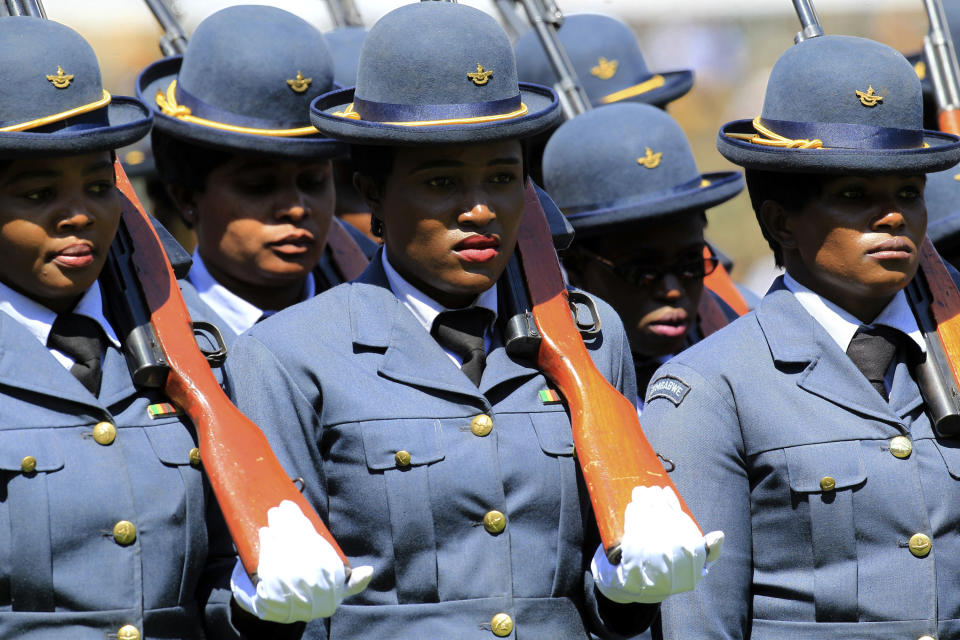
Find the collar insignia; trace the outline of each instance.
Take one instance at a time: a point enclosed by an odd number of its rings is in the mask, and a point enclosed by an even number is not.
[[[617,71],[618,65],[618,60],[608,60],[604,57],[601,56],[598,61],[598,65],[591,67],[590,74],[603,80],[607,80],[613,77]]]
[[[868,88],[868,92],[863,92],[859,90],[856,90],[856,94],[862,104],[867,107],[874,107],[878,103],[883,101],[883,96],[876,94],[871,84]]]
[[[483,66],[478,63],[476,72],[466,73],[467,77],[471,79],[475,85],[480,86],[487,84],[493,73],[493,70],[484,70]]]
[[[46,79],[52,83],[55,88],[62,89],[66,88],[70,85],[74,78],[74,74],[66,74],[59,64],[56,75],[46,75]]]
[[[637,163],[649,169],[653,169],[660,165],[662,156],[662,152],[655,153],[648,147],[646,147],[646,155],[642,158],[637,159]]]
[[[289,87],[296,93],[303,93],[308,89],[312,82],[312,78],[305,78],[300,70],[298,70],[296,77],[292,79],[287,79],[286,81]]]

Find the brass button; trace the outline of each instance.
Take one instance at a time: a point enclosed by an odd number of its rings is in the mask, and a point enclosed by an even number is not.
[[[137,532],[135,525],[131,521],[122,520],[117,522],[113,529],[113,534],[115,541],[119,544],[124,546],[132,544],[136,540]]]
[[[476,416],[472,419],[470,424],[471,432],[478,437],[482,437],[487,435],[492,431],[493,425],[492,419],[489,415],[481,414]]]
[[[93,438],[97,443],[105,446],[113,443],[116,437],[116,429],[114,425],[108,422],[100,422],[94,427],[93,434]]]
[[[496,510],[492,510],[485,514],[483,521],[484,527],[490,534],[500,534],[506,527],[506,518],[502,512]]]
[[[507,613],[496,613],[491,620],[491,629],[494,635],[501,637],[506,637],[512,633],[514,625],[512,618]]]
[[[405,450],[401,450],[396,452],[395,457],[395,461],[397,466],[402,468],[407,467],[411,464],[411,456],[409,452]]]
[[[195,447],[190,450],[188,455],[190,464],[196,467],[200,466],[201,462],[200,449]]]
[[[125,625],[118,630],[117,635],[118,640],[140,640],[141,635],[138,629],[132,625]]]
[[[896,436],[890,440],[890,451],[893,456],[902,459],[909,457],[912,451],[912,443],[909,438],[902,436]]]
[[[834,478],[829,476],[824,476],[820,481],[820,486],[821,490],[826,491],[833,491],[836,487],[836,482]]]
[[[28,455],[23,458],[21,462],[21,468],[23,472],[27,474],[35,472],[37,467],[37,461],[35,457]]]
[[[916,533],[909,539],[909,549],[912,554],[917,557],[926,557],[930,552],[932,544],[931,539],[926,535],[922,533]]]
[[[924,635],[917,639],[920,640],[935,640],[932,636]]]

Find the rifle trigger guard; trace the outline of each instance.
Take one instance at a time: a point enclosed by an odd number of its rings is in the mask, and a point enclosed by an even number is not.
[[[591,336],[600,333],[601,329],[601,321],[599,312],[593,299],[584,293],[579,291],[568,291],[568,297],[571,310],[576,325],[581,334],[585,336]],[[580,321],[577,307],[582,305],[587,308],[591,316],[591,321],[586,323]]]
[[[221,333],[219,329],[214,324],[203,321],[193,321],[192,326],[194,336],[206,335],[213,339],[217,347],[212,350],[205,350],[198,344],[202,353],[209,363],[211,367],[218,367],[223,365],[227,354],[227,348]]]

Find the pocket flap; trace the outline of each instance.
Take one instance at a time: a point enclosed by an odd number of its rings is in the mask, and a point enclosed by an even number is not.
[[[785,449],[790,488],[797,493],[815,493],[853,487],[862,484],[867,479],[861,453],[861,445],[859,441],[841,441],[801,445]]]
[[[174,418],[164,422],[151,424],[144,427],[151,445],[160,461],[166,464],[180,466],[190,464],[190,451],[197,446],[190,432],[179,419]]]
[[[32,462],[30,466],[36,471],[45,472],[60,470],[64,465],[64,460],[57,442],[56,430],[42,429],[22,429],[24,430],[0,431],[0,470],[6,471],[23,472],[26,458],[31,457],[36,461],[34,468]]]
[[[551,455],[574,455],[574,443],[570,421],[565,411],[553,411],[551,412],[531,413],[530,416],[541,447],[544,452]]]
[[[441,440],[441,426],[438,419],[385,419],[360,423],[365,456],[368,468],[372,470],[384,470],[398,467],[397,454],[403,452],[409,453],[409,463],[401,466],[415,466],[434,463],[444,458]]]

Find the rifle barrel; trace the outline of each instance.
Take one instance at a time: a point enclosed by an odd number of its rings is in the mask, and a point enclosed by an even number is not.
[[[562,23],[562,14],[556,4],[549,0],[519,0],[527,14],[528,19],[535,30],[547,57],[558,80],[555,86],[565,115],[567,119],[586,112],[591,106],[574,68],[557,36],[557,30]]]
[[[150,10],[161,27],[164,31],[164,35],[161,39],[159,45],[162,52],[165,56],[184,54],[187,48],[187,40],[181,26],[169,8],[163,0],[144,0]]]
[[[929,21],[929,30],[924,39],[924,52],[938,106],[938,111],[954,111],[960,108],[960,69],[941,0],[923,0]]]
[[[363,21],[357,8],[353,0],[326,0],[332,21],[336,27],[340,28],[345,27],[363,27]]]
[[[811,1],[812,0],[793,0],[794,6],[802,27],[802,30],[795,35],[795,44],[810,38],[824,35],[820,22],[819,17]]]

